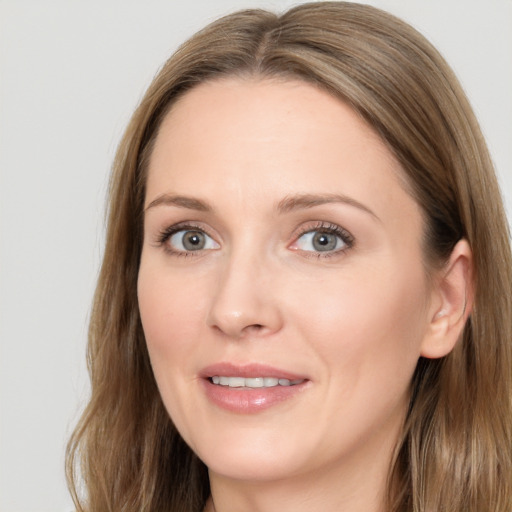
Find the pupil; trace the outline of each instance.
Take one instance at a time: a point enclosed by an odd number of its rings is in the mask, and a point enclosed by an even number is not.
[[[199,250],[203,248],[205,244],[204,234],[200,232],[195,231],[191,231],[186,233],[183,237],[183,245],[186,250]]]
[[[316,250],[321,251],[327,251],[335,249],[337,240],[335,235],[327,233],[316,233],[313,238],[313,244]]]

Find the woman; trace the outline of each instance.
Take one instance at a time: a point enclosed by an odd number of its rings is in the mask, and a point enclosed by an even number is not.
[[[69,445],[68,470],[72,490],[77,456],[87,491],[83,501],[74,493],[78,510],[203,510],[221,512],[229,510],[508,511],[512,502],[511,419],[511,260],[506,221],[490,158],[473,113],[454,75],[433,47],[409,26],[376,8],[340,2],[301,5],[280,16],[261,11],[245,11],[223,18],[194,36],[164,65],[135,112],[118,152],[112,179],[107,243],[90,328],[89,359],[92,398]]]

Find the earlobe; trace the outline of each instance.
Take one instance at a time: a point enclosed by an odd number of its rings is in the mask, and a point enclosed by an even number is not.
[[[474,299],[473,266],[472,251],[467,241],[463,239],[456,244],[446,265],[440,272],[434,284],[432,305],[429,314],[429,324],[421,348],[421,356],[432,359],[446,356],[453,348],[461,336],[465,324],[471,312]]]

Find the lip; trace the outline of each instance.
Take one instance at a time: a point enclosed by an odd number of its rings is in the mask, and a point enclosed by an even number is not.
[[[292,399],[307,388],[310,382],[306,376],[294,373],[267,365],[254,363],[243,365],[236,365],[231,363],[223,362],[205,367],[200,373],[202,387],[208,399],[215,405],[228,411],[243,414],[252,414],[257,413]],[[271,377],[292,380],[304,380],[299,384],[288,386],[278,386],[266,388],[231,388],[213,384],[210,379],[214,376],[224,376],[249,378],[262,377]]]
[[[280,369],[267,365],[254,363],[239,365],[226,362],[222,362],[208,366],[200,372],[200,376],[207,379],[217,375],[249,378],[262,377],[268,377],[281,378],[291,380],[307,379],[307,376],[292,373],[288,371]]]

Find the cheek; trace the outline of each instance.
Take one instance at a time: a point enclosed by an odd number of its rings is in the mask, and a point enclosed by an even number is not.
[[[168,276],[165,271],[156,272],[142,261],[138,281],[138,300],[143,328],[152,363],[156,374],[160,362],[166,362],[179,361],[191,347],[187,341],[194,338],[203,316],[204,287],[200,286],[200,283],[175,276]]]
[[[160,267],[158,272],[142,261],[138,281],[138,297],[140,313],[147,347],[155,379],[161,396],[170,417],[185,438],[190,429],[186,419],[194,416],[194,404],[187,399],[192,396],[191,391],[193,377],[188,364],[193,364],[198,353],[197,344],[190,342],[201,338],[199,331],[204,314],[204,288],[195,280],[191,281],[175,274],[170,274]],[[192,447],[194,442],[188,440]]]
[[[301,331],[309,333],[309,345],[314,347],[314,353],[310,354],[312,361],[316,356],[320,370],[318,375],[325,391],[323,401],[324,407],[317,411],[315,422],[325,426],[326,431],[345,432],[347,438],[364,445],[367,436],[374,432],[396,431],[405,414],[409,397],[410,383],[418,360],[423,330],[423,318],[421,314],[424,297],[418,282],[416,288],[403,277],[398,281],[388,277],[366,276],[369,278],[342,282],[325,293],[307,293],[308,301],[297,308],[297,313],[302,312]]]
[[[405,270],[396,266],[389,266],[385,269],[379,268],[372,271],[367,267],[360,270],[355,269],[335,279],[323,281],[321,288],[314,283],[303,287],[302,296],[304,300],[294,305],[296,318],[323,359],[325,364],[334,372],[340,370],[344,375],[351,374],[353,379],[369,374],[392,380],[397,376],[410,378],[419,357],[421,343],[425,330],[425,311],[426,285],[422,268]]]

